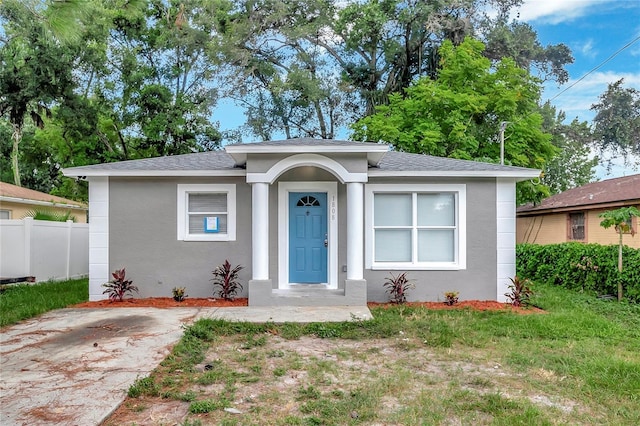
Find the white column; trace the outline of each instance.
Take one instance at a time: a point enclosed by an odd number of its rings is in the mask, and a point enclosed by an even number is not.
[[[108,298],[103,293],[104,288],[101,285],[111,279],[109,264],[109,177],[89,177],[89,300],[94,301]]]
[[[360,182],[347,182],[347,280],[363,280],[363,270],[364,266],[363,259],[364,235],[364,204],[363,191],[364,185]]]
[[[252,183],[252,275],[253,280],[269,280],[269,184],[262,182]]]

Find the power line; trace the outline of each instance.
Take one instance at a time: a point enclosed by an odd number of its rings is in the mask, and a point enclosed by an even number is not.
[[[620,53],[632,45],[639,40],[640,40],[640,36],[636,37],[636,38],[625,45],[618,50],[597,66],[589,71],[576,81],[554,96],[548,100],[552,101],[576,85],[586,78],[589,75],[596,71],[607,63]]]

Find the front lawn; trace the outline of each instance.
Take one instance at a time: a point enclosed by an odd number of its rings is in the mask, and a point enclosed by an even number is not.
[[[61,308],[88,300],[88,278],[64,281],[46,282],[32,285],[24,284],[3,286],[0,296],[0,327],[12,324],[24,319],[30,318],[51,310]]]
[[[559,288],[537,286],[534,302],[548,313],[524,315],[510,312],[434,311],[419,307],[372,308],[374,320],[331,324],[249,324],[210,319],[201,320],[186,329],[184,336],[157,370],[148,377],[138,379],[129,389],[129,398],[105,424],[142,424],[149,419],[161,419],[163,424],[284,425],[383,424],[421,425],[426,424],[485,424],[500,425],[591,424],[640,425],[640,306],[600,300]]]

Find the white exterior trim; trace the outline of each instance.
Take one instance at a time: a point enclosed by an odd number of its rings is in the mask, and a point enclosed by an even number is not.
[[[496,179],[496,226],[497,232],[496,239],[497,261],[497,287],[496,300],[500,302],[506,302],[507,299],[505,295],[508,291],[508,287],[511,283],[510,278],[514,277],[516,273],[516,257],[515,253],[516,239],[516,221],[515,217],[516,205],[516,191],[514,179]]]
[[[328,277],[327,289],[338,289],[338,205],[337,182],[278,182],[278,289],[287,289],[292,288],[288,278],[289,266],[289,192],[326,192],[328,206],[327,219],[329,244],[328,249]]]
[[[102,285],[111,279],[109,260],[109,177],[92,177],[89,181],[89,301],[102,300],[108,298],[103,293],[103,289]]]
[[[365,189],[365,268],[373,270],[462,270],[466,269],[467,252],[466,241],[467,232],[466,227],[466,184],[366,184]],[[457,257],[456,262],[434,262],[424,263],[394,262],[374,263],[374,229],[373,224],[374,196],[375,192],[396,192],[400,193],[425,192],[456,192],[457,237],[455,249]],[[417,248],[415,240],[413,251]]]
[[[418,170],[412,171],[388,171],[371,169],[368,173],[370,178],[379,177],[491,177],[514,178],[518,181],[526,180],[534,178],[537,178],[541,175],[539,170],[507,171],[422,171]]]
[[[236,184],[177,184],[177,239],[184,241],[236,241]],[[208,234],[189,234],[188,228],[187,193],[205,193],[207,192],[222,193],[227,193],[227,234],[218,234],[214,233]]]
[[[352,173],[346,170],[343,165],[328,157],[316,154],[297,154],[285,158],[273,165],[267,172],[261,173],[247,173],[247,183],[263,182],[273,184],[277,178],[285,172],[296,167],[307,166],[313,166],[321,168],[335,175],[342,183],[351,182],[367,182],[367,173]]]
[[[229,176],[233,177],[246,175],[246,171],[241,169],[225,170],[96,170],[76,168],[62,169],[63,174],[68,177],[104,177],[108,176],[121,177],[177,177],[181,176],[192,177],[207,176],[225,177]]]

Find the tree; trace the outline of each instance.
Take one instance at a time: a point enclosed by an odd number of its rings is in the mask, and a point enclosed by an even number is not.
[[[552,195],[592,182],[596,179],[595,167],[598,163],[598,157],[589,158],[591,154],[590,149],[593,138],[591,128],[587,122],[579,122],[577,118],[569,124],[564,124],[565,118],[565,113],[561,111],[556,114],[556,109],[547,101],[540,109],[543,119],[543,130],[552,135],[551,143],[559,150],[546,164],[542,181],[549,188]]]
[[[518,67],[526,69],[532,72],[537,71],[539,77],[545,80],[552,79],[563,85],[568,81],[569,75],[564,67],[574,61],[569,48],[563,44],[542,46],[538,39],[535,30],[527,23],[514,22],[508,23],[506,16],[500,16],[493,22],[489,20],[484,22],[485,33],[483,38],[486,42],[486,48],[484,55],[494,61],[507,57],[513,58]]]
[[[56,41],[42,20],[34,19],[33,11],[38,10],[36,1],[26,2],[8,0],[0,4],[0,22],[3,22],[6,33],[0,46],[0,116],[8,120],[12,128],[12,140],[11,163],[14,184],[21,186],[19,159],[19,148],[22,138],[25,121],[29,119],[40,128],[44,125],[44,117],[50,113],[49,108],[53,103],[73,96],[74,81],[71,74],[73,53],[64,45]]]
[[[619,235],[618,266],[618,270],[621,274],[623,270],[623,235],[626,233],[635,233],[630,224],[632,217],[640,217],[640,211],[635,207],[624,207],[614,210],[605,212],[599,215],[603,219],[600,224],[603,228],[607,229],[613,226],[618,234]],[[621,281],[618,279],[618,301],[621,301],[623,296],[623,290]]]
[[[595,143],[601,153],[608,152],[614,155],[622,155],[626,161],[630,155],[640,155],[640,91],[634,88],[623,88],[624,81],[621,79],[609,85],[607,89],[600,97],[597,104],[592,105],[591,109],[597,112],[593,121],[594,125]]]
[[[393,145],[397,150],[445,157],[498,162],[500,157],[498,131],[502,122],[508,122],[505,140],[505,159],[508,164],[542,169],[557,150],[550,142],[550,135],[542,131],[542,119],[537,106],[540,90],[539,81],[529,75],[527,71],[516,67],[512,59],[503,59],[492,68],[490,61],[482,55],[483,43],[468,37],[460,46],[456,47],[450,42],[444,42],[440,50],[442,67],[437,80],[422,78],[403,93],[391,95],[388,105],[379,106],[374,115],[359,120],[354,126],[353,139],[384,142]],[[528,183],[519,186],[519,201],[532,201],[549,194],[545,186]]]

